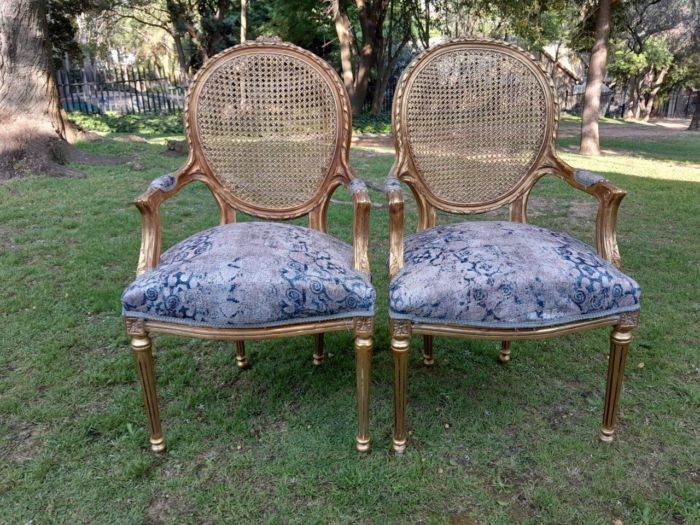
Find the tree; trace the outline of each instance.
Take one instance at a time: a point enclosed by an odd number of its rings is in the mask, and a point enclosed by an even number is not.
[[[391,0],[355,0],[355,6],[361,34],[359,45],[353,35],[354,31],[350,19],[349,12],[350,4],[349,0],[330,0],[330,11],[334,21],[341,51],[341,65],[343,73],[343,80],[351,100],[353,114],[359,114],[365,101],[371,73],[376,64],[379,53],[383,46],[384,34],[384,23],[389,6]],[[357,58],[354,64],[352,58],[354,54]]]
[[[62,116],[58,94],[52,72],[51,51],[49,47],[46,2],[41,0],[3,0],[0,4],[0,179],[33,173],[63,176],[77,174],[63,165],[71,150],[67,141],[71,131],[66,125]]]
[[[600,0],[597,9],[595,39],[588,69],[587,80],[584,98],[584,106],[582,118],[582,125],[580,149],[580,153],[586,155],[600,155],[599,132],[598,123],[602,86],[605,73],[607,58],[607,47],[610,30],[610,22],[611,0]]]

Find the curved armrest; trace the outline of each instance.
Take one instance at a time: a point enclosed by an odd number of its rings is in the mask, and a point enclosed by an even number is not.
[[[355,268],[365,274],[370,276],[369,251],[369,219],[371,203],[365,182],[358,178],[354,178],[346,187],[351,194],[354,209],[353,222],[353,263]]]
[[[191,181],[191,177],[179,176],[185,171],[184,167],[182,170],[159,177],[152,181],[147,190],[135,199],[134,203],[141,213],[142,223],[142,238],[137,272],[137,276],[156,267],[160,259],[161,243],[161,227],[159,213],[160,204],[173,196],[184,186]]]
[[[384,189],[389,205],[389,276],[391,281],[403,266],[404,234],[404,200],[399,180],[395,178],[393,168],[385,182]]]
[[[583,170],[575,170],[561,161],[558,167],[554,170],[554,174],[560,177],[573,187],[597,198],[599,203],[596,219],[596,244],[599,255],[619,268],[621,264],[621,260],[616,237],[617,217],[620,204],[627,192],[609,182],[602,176],[592,172]]]

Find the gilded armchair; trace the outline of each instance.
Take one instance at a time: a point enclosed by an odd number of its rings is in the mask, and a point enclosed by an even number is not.
[[[356,446],[361,452],[369,449],[368,410],[375,293],[370,281],[368,256],[369,196],[363,183],[354,175],[348,161],[352,118],[347,94],[335,71],[320,58],[296,46],[275,41],[256,41],[233,47],[211,58],[196,75],[187,97],[185,121],[190,153],[185,165],[173,174],[160,177],[134,202],[142,215],[142,241],[136,279],[122,295],[123,315],[142,386],[152,450],[161,452],[165,447],[158,408],[150,335],[159,333],[235,342],[237,366],[247,368],[244,341],[303,335],[315,336],[314,365],[323,362],[323,332],[354,330],[355,340],[358,423]],[[220,209],[220,225],[194,235],[161,254],[160,205],[194,180],[207,185]],[[352,247],[327,234],[327,211],[331,195],[342,184],[351,192],[354,209]],[[308,216],[309,228],[277,222],[236,222],[237,210],[259,219],[278,221]]]
[[[397,157],[385,186],[390,210],[390,307],[391,341],[394,371],[394,421],[393,448],[401,453],[406,447],[405,408],[409,341],[412,335],[423,335],[425,367],[433,365],[433,335],[502,341],[500,362],[509,362],[511,341],[543,338],[612,325],[610,351],[601,440],[612,441],[625,363],[633,328],[638,324],[640,290],[638,284],[619,270],[620,262],[616,238],[617,212],[625,192],[596,174],[575,170],[556,157],[555,143],[558,113],[552,80],[529,55],[509,44],[478,40],[457,40],[429,49],[410,64],[400,80],[393,103],[392,122]],[[536,181],[549,173],[599,200],[596,221],[597,255],[595,250],[565,234],[526,224],[528,196]],[[469,221],[441,226],[436,224],[436,210],[459,214],[478,214],[508,206],[510,221]],[[400,182],[407,184],[416,200],[419,232],[404,239],[403,199]]]

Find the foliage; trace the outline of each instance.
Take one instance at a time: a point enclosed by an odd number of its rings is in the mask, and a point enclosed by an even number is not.
[[[121,115],[109,112],[97,115],[93,114],[89,115],[81,113],[69,113],[68,117],[71,122],[86,130],[104,133],[135,133],[147,135],[178,134],[183,133],[183,119],[181,113],[165,114],[145,113]]]
[[[86,166],[87,179],[32,178],[0,184],[0,277],[4,283],[0,345],[0,513],[1,523],[390,523],[589,524],[700,523],[697,459],[700,455],[700,381],[697,260],[700,250],[697,169],[700,159],[699,136],[630,143],[636,149],[596,160],[568,154],[563,158],[578,168],[597,170],[629,192],[620,211],[619,239],[624,270],[640,281],[644,291],[641,327],[635,331],[626,375],[616,444],[597,443],[607,362],[608,331],[596,330],[546,341],[513,343],[513,361],[506,367],[497,366],[498,342],[435,339],[435,368],[422,368],[419,336],[411,344],[409,379],[411,442],[404,458],[390,454],[392,377],[386,312],[379,307],[372,375],[372,453],[363,458],[354,452],[354,356],[351,333],[329,334],[326,361],[320,368],[311,366],[313,343],[309,337],[254,342],[247,345],[252,369],[238,371],[233,344],[164,336],[154,339],[161,412],[170,450],[160,457],[149,453],[141,394],[119,311],[119,294],[134,277],[140,237],[139,215],[130,202],[152,179],[176,168],[184,160],[164,157],[162,139],[141,143],[110,141],[82,146],[88,152],[127,159],[117,166]],[[529,214],[535,224],[566,230],[591,242],[596,201],[547,176],[535,188]],[[195,182],[162,208],[165,247],[219,221],[217,209],[206,187]],[[370,256],[379,297],[387,297],[387,209],[372,208]],[[393,155],[354,149],[351,162],[361,176],[380,186],[392,163]],[[329,209],[330,232],[349,239],[353,213],[342,188]],[[407,191],[407,232],[416,227],[416,209]],[[683,164],[674,159],[680,144],[688,157]],[[373,202],[384,203],[382,194],[370,189]],[[602,146],[621,149],[612,139]],[[440,222],[457,219],[441,214]]]

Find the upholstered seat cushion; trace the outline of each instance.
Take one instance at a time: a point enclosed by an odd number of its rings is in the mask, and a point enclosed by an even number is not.
[[[640,289],[637,283],[597,255],[591,247],[567,235],[527,224],[490,222],[467,222],[430,228],[405,239],[404,266],[390,284],[390,317],[396,319],[408,319],[416,322],[435,323],[498,328],[527,328],[561,324],[639,309]]]
[[[248,222],[215,227],[197,234],[174,246],[162,255],[159,266],[140,276],[127,288],[122,297],[123,314],[127,316],[204,326],[238,328],[271,326],[321,320],[373,315],[375,293],[368,277],[353,268],[351,247],[337,239],[312,229],[280,223]]]

